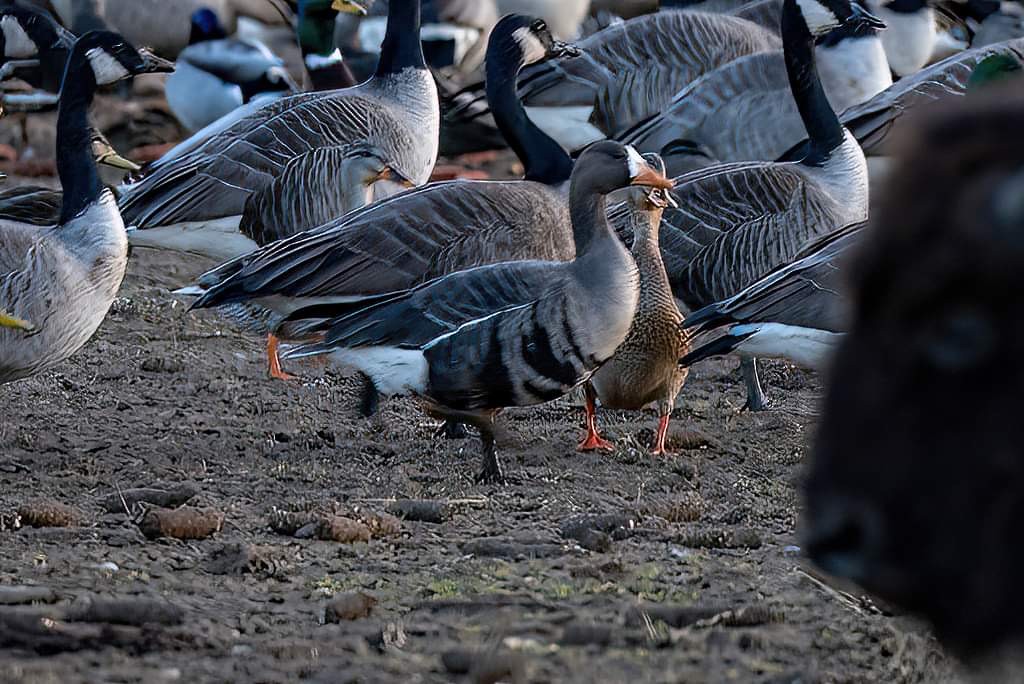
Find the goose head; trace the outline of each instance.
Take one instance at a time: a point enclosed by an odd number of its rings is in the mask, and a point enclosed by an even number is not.
[[[522,15],[507,15],[498,22],[492,35],[511,36],[521,55],[521,65],[525,66],[546,59],[577,56],[582,53],[576,46],[555,39],[547,23],[542,19],[529,17]]]
[[[859,3],[848,0],[795,0],[795,4],[810,32],[815,38],[824,36],[836,28],[865,26],[882,30],[886,27],[885,23],[870,13]]]
[[[97,85],[107,85],[135,75],[147,73],[168,73],[174,70],[174,64],[155,55],[145,48],[137,49],[132,46],[119,34],[107,31],[93,31],[82,36],[76,44],[76,53],[85,55]]]
[[[357,143],[350,146],[346,151],[346,162],[351,178],[364,188],[368,188],[378,181],[390,181],[407,188],[415,187],[415,183],[386,160],[383,150],[371,144]]]
[[[94,128],[90,128],[90,142],[93,156],[97,163],[113,168],[129,172],[137,172],[142,168],[133,162],[120,156],[118,152],[101,132]]]
[[[674,187],[674,182],[642,156],[631,146],[607,140],[595,143],[586,148],[579,158],[573,173],[574,185],[584,178],[590,190],[598,194],[606,195],[616,190],[632,186],[641,186],[654,189],[669,190]]]
[[[66,31],[45,11],[35,8],[14,4],[0,7],[0,40],[2,44],[0,55],[4,59],[24,59],[36,57],[43,51],[59,46],[67,48],[73,43],[74,37]]]
[[[189,43],[193,44],[207,41],[223,39],[227,37],[227,32],[221,24],[217,14],[209,8],[205,7],[197,10],[190,16],[191,28]]]

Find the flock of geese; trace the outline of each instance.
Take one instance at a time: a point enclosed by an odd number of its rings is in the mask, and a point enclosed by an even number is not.
[[[611,448],[596,424],[596,406],[659,411],[653,453],[664,453],[670,415],[692,363],[721,354],[739,355],[751,410],[766,408],[755,358],[780,357],[811,368],[820,366],[845,330],[842,259],[858,242],[870,208],[870,186],[883,184],[893,131],[913,123],[910,111],[1020,72],[1024,38],[960,45],[924,0],[752,0],[707,0],[625,20],[585,21],[586,3],[531,1],[540,18],[505,12],[514,0],[474,3],[390,0],[382,18],[363,0],[301,0],[295,10],[285,0],[264,0],[263,21],[296,31],[301,77],[264,42],[236,35],[242,1],[161,3],[190,9],[182,25],[103,14],[140,3],[53,2],[59,21],[27,0],[0,2],[4,77],[15,75],[58,95],[57,164],[62,194],[31,187],[0,194],[0,384],[44,372],[74,354],[100,326],[124,277],[129,245],[201,254],[224,263],[179,292],[268,338],[268,365],[272,376],[288,379],[281,362],[316,356],[360,372],[366,381],[362,410],[374,412],[380,395],[414,394],[453,436],[470,424],[482,433],[482,481],[503,480],[494,440],[495,419],[503,408],[546,403],[582,386],[586,400],[584,450]],[[141,170],[119,156],[89,124],[89,108],[97,89],[137,74],[170,71],[167,101],[192,136]],[[429,182],[445,138],[482,150],[498,137],[513,149],[525,169],[522,180]],[[1013,2],[955,24],[977,38],[991,16],[1013,17]],[[97,162],[137,172],[115,188],[101,182]],[[176,65],[131,44],[142,41],[178,58]],[[173,27],[165,37],[142,36],[144,25]],[[434,63],[442,53],[454,68],[440,71]],[[593,33],[573,44],[562,41],[587,29]]]

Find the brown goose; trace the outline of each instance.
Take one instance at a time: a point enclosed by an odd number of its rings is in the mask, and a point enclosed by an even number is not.
[[[658,231],[663,211],[671,200],[671,194],[661,190],[645,190],[631,189],[628,203],[632,209],[629,220],[634,234],[632,254],[636,262],[640,279],[640,290],[638,307],[629,333],[612,358],[595,373],[586,387],[586,436],[579,446],[579,450],[607,449],[614,445],[600,437],[596,424],[595,398],[600,400],[602,407],[616,409],[639,410],[652,403],[658,404],[659,424],[651,454],[664,454],[669,419],[675,400],[687,377],[688,370],[679,365],[679,358],[689,350],[689,338],[680,325],[683,318],[675,302],[659,248]],[[644,155],[651,165],[663,172],[665,163],[656,155]]]
[[[639,297],[639,277],[636,264],[606,220],[606,194],[633,184],[668,189],[672,182],[650,166],[633,149],[614,142],[600,142],[583,152],[571,176],[570,203],[576,258],[568,262],[540,261],[507,262],[456,272],[407,291],[384,295],[352,304],[328,305],[292,315],[296,319],[339,315],[316,329],[326,332],[323,341],[289,350],[284,358],[330,355],[333,362],[361,370],[386,394],[411,394],[424,399],[431,413],[477,425],[482,434],[483,460],[482,481],[502,480],[494,442],[493,419],[504,407],[537,405],[560,397],[586,380],[611,357],[629,332]]]

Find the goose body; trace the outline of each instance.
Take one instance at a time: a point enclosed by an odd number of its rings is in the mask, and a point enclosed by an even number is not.
[[[612,446],[599,436],[596,425],[595,396],[604,408],[637,410],[655,403],[660,420],[652,451],[656,454],[664,454],[669,418],[676,398],[687,376],[687,370],[679,365],[678,358],[689,350],[689,340],[681,325],[683,318],[675,302],[658,244],[658,232],[662,212],[668,201],[651,192],[633,188],[627,204],[632,210],[629,218],[633,231],[633,245],[631,251],[637,265],[639,277],[639,296],[637,310],[629,332],[612,357],[591,378],[586,393],[587,435],[579,447],[584,450]],[[651,165],[664,169],[660,161]]]
[[[648,165],[635,151],[610,141],[586,149],[574,168],[570,200],[576,256],[571,262],[531,261],[507,262],[453,273],[419,287],[336,309],[337,316],[323,325],[324,341],[296,347],[286,354],[290,358],[329,354],[335,362],[360,369],[385,393],[421,396],[433,413],[478,424],[483,437],[484,463],[481,480],[501,480],[494,444],[492,423],[495,413],[506,407],[538,404],[558,398],[588,378],[612,355],[630,330],[640,291],[636,264],[606,222],[604,195],[632,183],[667,188],[671,183]]]
[[[93,335],[105,316],[123,279],[127,260],[127,242],[123,224],[113,194],[102,186],[92,154],[87,114],[97,85],[114,82],[135,73],[167,69],[171,66],[125,44],[120,36],[107,32],[91,32],[79,40],[71,51],[62,92],[57,130],[58,170],[65,193],[58,224],[45,230],[28,224],[0,223],[0,306],[20,319],[31,321],[37,330],[31,337],[15,340],[9,330],[0,330],[0,383],[17,380],[42,372],[69,357]]]
[[[274,183],[319,182],[304,189],[316,198],[322,191],[338,192],[333,176],[339,170],[321,165],[323,150],[364,143],[381,151],[390,169],[416,185],[426,182],[436,160],[439,116],[436,86],[424,65],[418,37],[419,0],[392,2],[388,38],[375,77],[355,88],[290,96],[262,107],[163,164],[154,165],[152,173],[133,185],[123,187],[121,207],[134,244],[196,252],[219,258],[233,258],[259,246],[238,230],[248,201],[260,192],[271,192]],[[312,226],[299,214],[291,222],[266,230],[282,237]]]
[[[568,48],[553,42],[545,26],[515,15],[500,21],[491,38],[488,86],[499,123],[525,162],[527,181],[456,181],[432,184],[378,202],[318,228],[269,245],[249,255],[236,259],[201,277],[197,288],[202,294],[195,307],[220,307],[249,327],[264,333],[290,334],[277,328],[296,309],[326,303],[349,302],[393,291],[409,289],[431,279],[466,268],[510,260],[535,259],[567,261],[575,256],[565,189],[573,164],[561,149],[529,122],[514,92],[514,75],[526,60]]]
[[[724,335],[698,347],[681,359],[683,365],[688,366],[710,357],[729,354],[788,359],[804,367],[821,369],[847,329],[847,303],[844,295],[845,285],[843,268],[852,250],[860,244],[865,223],[845,227],[811,244],[791,262],[780,267],[733,296],[694,312],[686,318],[685,326],[700,333],[723,329]]]

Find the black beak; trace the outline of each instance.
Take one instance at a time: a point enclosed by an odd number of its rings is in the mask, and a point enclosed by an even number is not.
[[[851,3],[852,14],[850,19],[850,23],[858,23],[876,29],[884,29],[888,27],[882,20],[869,12],[858,3]]]
[[[139,53],[143,61],[142,66],[137,73],[172,73],[175,69],[175,64],[156,55],[146,48],[141,48]]]
[[[558,41],[554,41],[547,52],[547,58],[556,58],[567,57],[571,58],[580,56],[583,52],[580,48],[575,45],[569,43]]]

